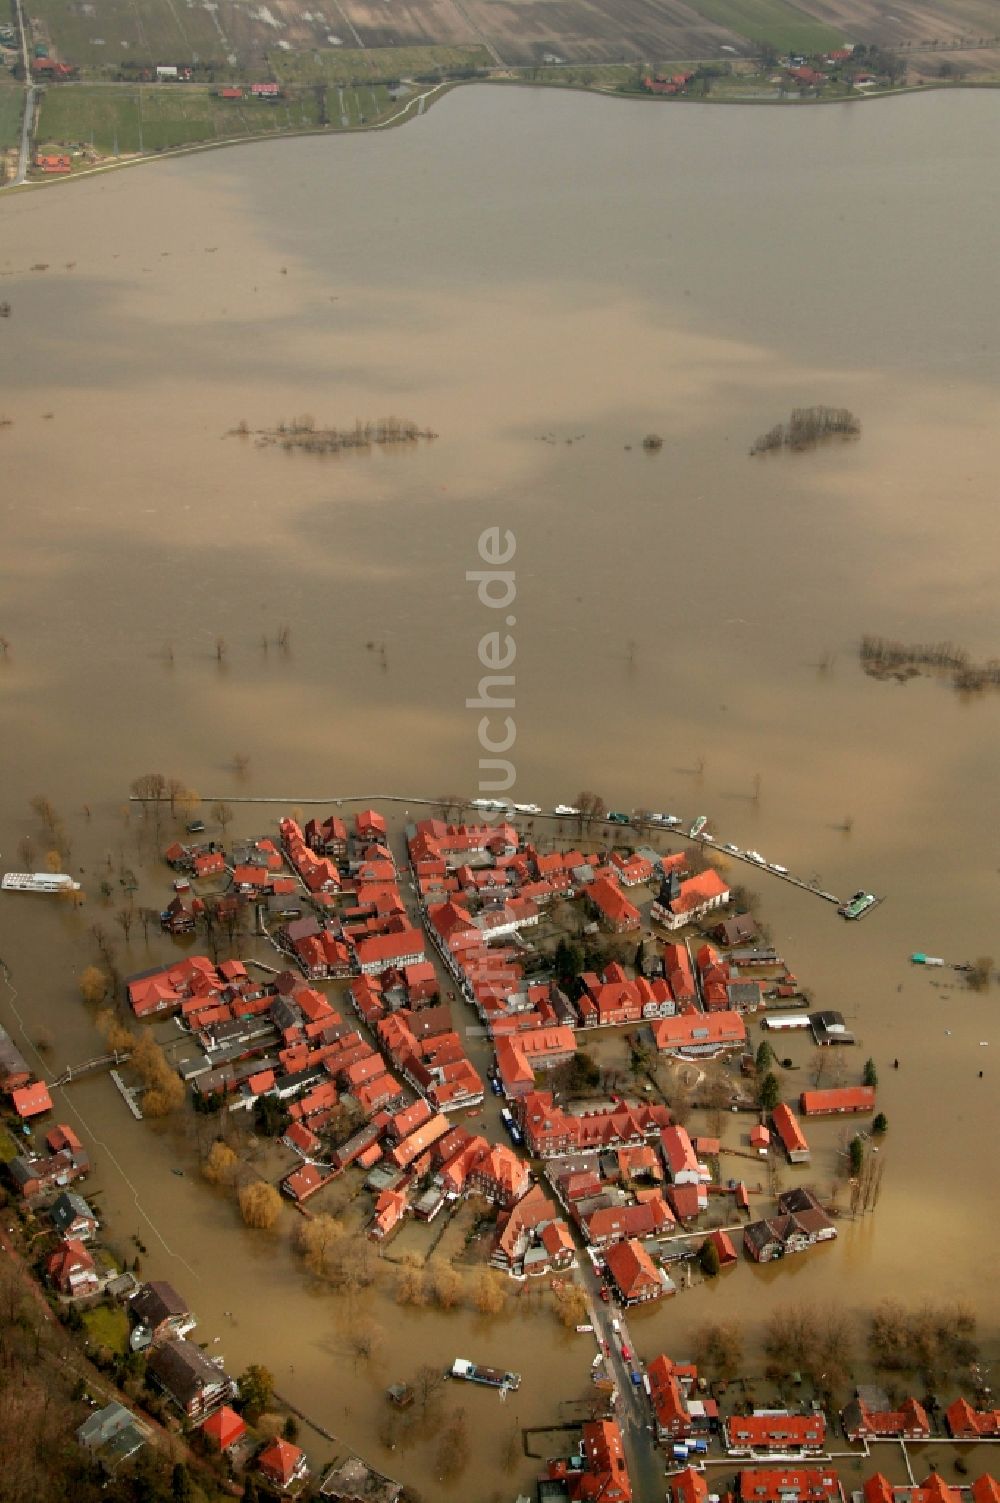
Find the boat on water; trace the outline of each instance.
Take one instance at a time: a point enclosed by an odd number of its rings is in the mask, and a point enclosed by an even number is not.
[[[707,815],[699,815],[695,820],[689,830],[689,837],[693,839],[698,837],[701,833],[708,821]]]
[[[860,919],[882,900],[874,894],[859,890],[848,900],[838,907],[838,911],[845,919],[852,920]]]
[[[459,1358],[454,1361],[450,1371],[450,1376],[496,1388],[511,1391],[520,1387],[521,1375],[515,1372],[507,1371],[475,1364],[465,1359]]]
[[[74,881],[67,873],[21,873],[11,872],[5,874],[0,882],[0,888],[7,891],[54,893],[80,890],[80,884]]]

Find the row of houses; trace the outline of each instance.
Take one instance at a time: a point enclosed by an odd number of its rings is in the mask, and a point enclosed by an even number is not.
[[[827,1420],[821,1411],[756,1410],[749,1415],[735,1414],[720,1421],[715,1401],[702,1397],[697,1366],[661,1355],[650,1361],[643,1378],[657,1440],[666,1447],[720,1430],[726,1450],[733,1456],[780,1455],[786,1458],[825,1454],[829,1439]],[[853,1441],[892,1439],[925,1441],[932,1433],[924,1406],[911,1397],[894,1409],[882,1389],[862,1385],[841,1415],[847,1437]],[[1000,1411],[977,1411],[963,1398],[955,1400],[944,1413],[948,1433],[957,1440],[996,1438],[1000,1435]],[[880,1483],[875,1479],[875,1497],[866,1489],[866,1503],[894,1503],[892,1496],[883,1496]]]
[[[783,1466],[745,1468],[738,1473],[728,1488],[722,1489],[714,1478],[711,1484],[714,1495],[722,1495],[736,1503],[847,1503],[842,1478],[833,1466]],[[984,1474],[967,1487],[950,1486],[935,1471],[920,1484],[894,1485],[880,1472],[866,1480],[861,1491],[849,1494],[860,1503],[971,1503],[999,1503],[1000,1486],[991,1474]],[[708,1503],[711,1486],[704,1472],[689,1466],[671,1474],[668,1496],[672,1503]]]

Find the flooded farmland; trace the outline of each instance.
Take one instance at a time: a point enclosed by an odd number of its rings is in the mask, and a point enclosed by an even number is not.
[[[909,967],[913,949],[967,961],[997,949],[999,694],[960,695],[943,679],[876,682],[856,662],[861,633],[962,644],[978,662],[1000,654],[998,468],[997,96],[960,92],[804,112],[643,105],[487,87],[456,92],[411,128],[344,141],[283,141],[120,173],[0,203],[0,294],[13,308],[0,328],[0,537],[1,852],[8,870],[27,834],[43,866],[46,840],[28,801],[42,793],[62,815],[89,901],[76,913],[35,897],[0,897],[0,1022],[43,1050],[46,1074],[96,1053],[94,1022],[76,990],[97,920],[113,933],[124,972],[168,956],[172,942],[134,926],[127,944],[98,891],[105,870],[134,869],[139,903],[160,906],[169,879],[126,801],[130,780],[155,767],[212,799],[271,795],[288,803],[238,807],[234,833],[270,832],[281,811],[335,795],[476,790],[478,640],[495,625],[466,576],[487,525],[516,535],[516,798],[547,807],[594,787],[611,807],[707,812],[717,834],[846,895],[864,885],[887,898],[861,925],[764,874],[752,880],[774,940],[819,1005],[840,1009],[879,1068],[886,1179],[876,1215],[846,1223],[834,1248],[692,1289],[634,1322],[641,1355],[684,1352],[706,1310],[760,1330],[778,1304],[804,1298],[864,1309],[884,1295],[971,1297],[995,1355],[1000,1294],[984,1277],[983,1249],[997,1216],[997,997]],[[397,1309],[380,1282],[348,1298],[315,1287],[292,1251],[292,1211],[273,1235],[244,1230],[235,1203],[197,1176],[199,1120],[135,1124],[106,1077],[66,1086],[56,1101],[92,1147],[97,1197],[122,1251],[183,1289],[232,1370],[263,1360],[286,1398],[378,1465],[450,1496],[503,1497],[534,1468],[504,1464],[509,1427],[559,1424],[588,1389],[589,1346],[515,1300],[503,1317]],[[463,1393],[476,1441],[475,1465],[457,1485],[435,1482],[432,1439],[394,1453],[385,1426],[385,1384],[461,1355],[523,1372],[516,1397]],[[230,435],[304,417],[337,427],[393,414],[438,434],[431,443],[314,456]],[[798,407],[824,403],[857,413],[862,437],[811,452],[748,456],[751,442]],[[840,1128],[815,1130],[814,1182],[825,1190],[836,1175]],[[379,1332],[373,1357],[357,1358],[350,1333],[362,1322]]]

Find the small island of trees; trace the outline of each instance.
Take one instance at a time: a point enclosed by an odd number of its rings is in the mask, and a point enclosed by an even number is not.
[[[332,453],[350,449],[369,449],[374,446],[416,443],[420,439],[432,439],[438,436],[429,429],[423,429],[413,422],[390,416],[371,421],[357,420],[352,428],[339,429],[335,427],[319,428],[312,416],[306,415],[288,423],[281,422],[276,427],[254,430],[243,419],[228,436],[254,437],[257,446],[279,445],[287,450],[300,449],[313,453]]]
[[[750,449],[750,456],[778,449],[787,448],[800,452],[814,447],[824,440],[836,436],[845,438],[860,436],[861,424],[858,418],[846,408],[816,407],[794,409],[787,424],[779,423],[756,439]]]
[[[990,687],[1000,687],[1000,658],[991,658],[980,664],[974,662],[967,650],[949,641],[910,644],[866,633],[859,643],[859,657],[863,671],[873,678],[893,678],[901,682],[920,675],[944,675],[949,677],[954,687],[965,692],[978,692]]]

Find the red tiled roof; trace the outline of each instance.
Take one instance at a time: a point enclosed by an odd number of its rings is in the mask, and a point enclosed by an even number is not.
[[[808,1144],[795,1115],[786,1103],[779,1103],[774,1109],[772,1116],[775,1129],[788,1152],[803,1151],[808,1150]]]
[[[44,1082],[34,1081],[11,1092],[11,1101],[18,1116],[24,1119],[38,1115],[52,1109],[53,1104],[47,1087]]]
[[[805,1115],[818,1115],[826,1113],[851,1112],[868,1112],[874,1110],[876,1097],[875,1088],[867,1086],[847,1087],[805,1091],[800,1094],[800,1108]]]
[[[623,1297],[627,1299],[635,1297],[651,1286],[662,1287],[656,1269],[641,1243],[635,1240],[627,1240],[612,1244],[606,1255],[606,1265]]]
[[[292,1480],[304,1454],[299,1447],[281,1438],[275,1438],[258,1456],[258,1465],[265,1474],[285,1486]]]
[[[246,1425],[240,1416],[228,1405],[224,1405],[202,1423],[202,1433],[222,1450],[227,1449],[246,1434]]]
[[[752,1468],[740,1471],[738,1480],[739,1494],[744,1503],[782,1503],[783,1499],[795,1494],[799,1503],[838,1503],[844,1497],[840,1481],[835,1469],[807,1469],[803,1468],[781,1469]]]

